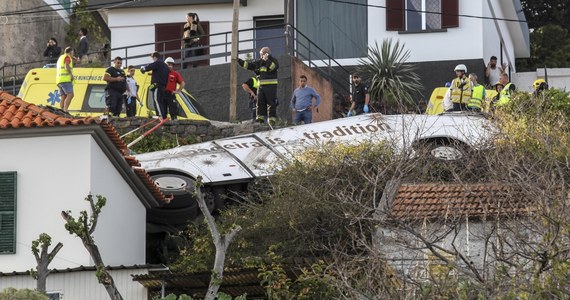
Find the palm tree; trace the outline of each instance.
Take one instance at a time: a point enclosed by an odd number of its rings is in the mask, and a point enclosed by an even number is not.
[[[419,94],[422,87],[419,76],[413,71],[416,69],[415,64],[405,63],[410,55],[409,50],[405,50],[404,45],[397,41],[393,44],[392,39],[384,39],[380,48],[377,41],[374,46],[369,47],[368,55],[366,59],[359,59],[360,66],[358,71],[369,79],[369,90],[372,107],[378,111],[385,113],[405,113],[411,109],[416,110],[417,106],[416,99]]]

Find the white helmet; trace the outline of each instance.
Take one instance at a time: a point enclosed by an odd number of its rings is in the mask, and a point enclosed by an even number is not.
[[[164,62],[166,63],[170,63],[174,64],[175,62],[173,58],[171,57],[167,57],[169,58],[166,58]]]
[[[467,72],[467,68],[464,64],[460,64],[456,66],[454,70],[455,71],[462,71],[466,73]]]

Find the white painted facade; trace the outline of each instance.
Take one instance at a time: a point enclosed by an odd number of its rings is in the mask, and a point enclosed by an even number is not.
[[[375,244],[381,252],[385,254],[387,261],[400,273],[419,280],[429,278],[429,273],[435,266],[443,264],[421,241],[412,235],[402,230],[395,230],[388,228],[381,228],[377,232]],[[440,247],[453,251],[454,247],[465,257],[470,260],[479,272],[490,271],[495,259],[490,246],[485,247],[486,238],[488,243],[495,242],[496,236],[490,226],[480,221],[471,221],[457,224],[457,231],[449,233],[435,243]],[[432,224],[421,224],[417,223],[416,230],[429,240],[441,236],[448,228],[439,222]],[[459,265],[464,266],[464,262],[456,261]],[[455,257],[448,257],[451,261],[455,261]]]
[[[48,276],[46,287],[46,292],[56,292],[61,294],[65,300],[108,300],[109,296],[104,287],[98,283],[95,275],[95,271],[76,271],[70,272],[53,273]],[[147,300],[147,290],[139,283],[132,280],[131,274],[147,274],[147,270],[135,269],[126,269],[122,270],[111,270],[110,273],[119,291],[125,300]],[[30,275],[15,275],[13,276],[4,276],[0,277],[0,290],[9,287],[36,289],[36,282]]]
[[[133,60],[129,60],[129,64],[143,64],[151,62],[149,55],[154,51],[155,31],[154,24],[186,22],[186,14],[191,11],[198,13],[201,21],[208,21],[210,25],[210,34],[231,32],[232,26],[233,6],[230,4],[193,5],[183,6],[168,6],[157,8],[112,9],[108,11],[108,25],[111,31],[111,48],[117,48],[135,45],[147,44],[149,45],[129,49],[127,54],[123,51],[112,51],[111,57],[120,56],[130,56],[143,55],[148,57]],[[239,9],[239,29],[245,29],[254,27],[254,17],[284,15],[284,2],[279,0],[248,0],[248,5]],[[231,34],[210,36],[210,45],[223,44],[231,40]],[[226,45],[210,48],[211,53],[226,52]],[[211,65],[229,62],[229,58],[217,58],[210,61]],[[253,38],[252,31],[239,35],[240,40],[249,40]],[[252,42],[241,43],[239,48],[252,48]]]
[[[78,237],[70,235],[65,229],[61,211],[71,210],[73,216],[78,217],[81,210],[90,212],[89,203],[83,199],[89,194],[106,196],[107,202],[100,215],[94,237],[106,265],[145,265],[145,239],[146,209],[134,192],[91,135],[85,134],[11,138],[0,139],[0,155],[5,158],[0,162],[0,171],[17,171],[16,254],[0,254],[0,272],[23,272],[36,267],[36,262],[31,250],[31,242],[44,232],[52,236],[52,246],[61,241],[64,245],[52,262],[49,267],[60,269],[94,265],[89,254]],[[6,277],[0,277],[0,286],[6,286],[2,283]]]
[[[521,29],[521,23],[495,19],[518,19],[513,3],[509,1],[492,0],[478,1],[459,0],[459,27],[451,28],[441,32],[401,33],[394,31],[386,31],[385,0],[369,2],[368,15],[368,45],[373,45],[377,40],[380,44],[384,38],[399,39],[410,51],[409,62],[480,59],[487,61],[493,55],[503,58],[503,61],[514,67],[515,56],[528,56],[530,50],[524,47],[525,42]],[[198,12],[201,21],[210,21],[210,34],[222,33],[231,31],[232,4],[213,4],[211,5],[173,6],[147,8],[113,9],[108,11],[108,25],[112,33],[111,46],[115,48],[148,43],[148,46],[129,50],[128,56],[139,55],[147,55],[154,50],[153,43],[155,39],[154,24],[178,22],[184,22],[186,12],[191,11]],[[253,18],[262,16],[285,15],[285,0],[249,0],[248,5],[240,8],[239,29],[248,29],[254,26]],[[211,36],[210,45],[231,41],[231,35]],[[337,60],[343,65],[358,65],[358,58]],[[226,45],[210,49],[210,54],[226,51]],[[211,60],[211,64],[227,63],[226,58],[216,58]],[[128,62],[135,64],[149,63],[151,59],[139,59]],[[240,49],[251,49],[251,42],[240,43]],[[125,55],[124,51],[114,51],[111,56]],[[251,35],[241,34],[239,40],[250,39]],[[501,39],[504,45],[501,51]]]

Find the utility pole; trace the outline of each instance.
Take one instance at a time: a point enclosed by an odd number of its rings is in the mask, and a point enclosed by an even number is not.
[[[239,12],[239,8],[240,0],[233,0],[233,5],[232,36],[231,54],[230,73],[230,104],[229,119],[231,123],[237,121],[237,70],[238,66],[237,62],[238,54],[238,34]]]

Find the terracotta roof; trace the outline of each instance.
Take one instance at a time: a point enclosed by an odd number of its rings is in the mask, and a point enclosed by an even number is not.
[[[398,219],[452,218],[469,216],[474,218],[487,217],[493,217],[499,215],[523,215],[537,210],[536,206],[532,205],[528,199],[526,200],[518,190],[510,185],[489,183],[473,184],[427,183],[409,183],[400,185],[397,189],[389,211],[389,216]]]
[[[12,128],[53,127],[64,127],[68,126],[73,127],[88,125],[99,125],[103,130],[127,162],[132,168],[134,172],[147,187],[152,194],[160,202],[168,201],[145,170],[140,167],[140,163],[133,157],[129,155],[130,151],[113,126],[106,121],[91,117],[79,118],[74,118],[61,112],[56,112],[28,103],[23,100],[8,93],[0,91],[0,130]]]

